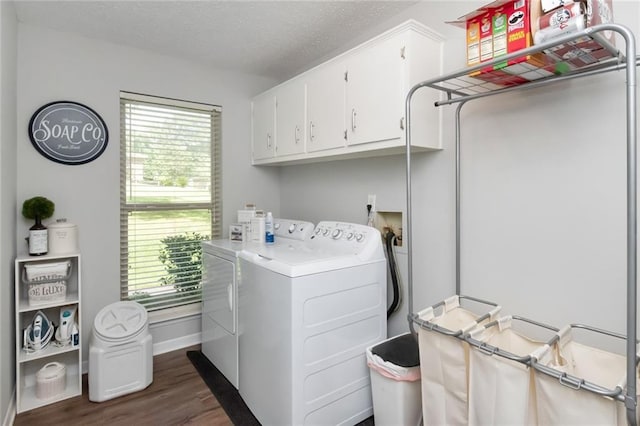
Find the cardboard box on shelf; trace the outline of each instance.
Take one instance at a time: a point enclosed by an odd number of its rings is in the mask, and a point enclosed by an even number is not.
[[[491,54],[482,55],[482,47],[479,48],[479,54],[482,60],[487,61],[532,46],[529,12],[529,0],[496,0],[449,23],[469,28],[471,23],[483,34],[482,29],[483,18],[487,21],[486,29],[491,31]],[[472,76],[481,80],[503,85],[512,85],[543,77],[548,74],[528,71],[546,67],[555,63],[542,53],[532,55],[527,55],[507,61],[498,63],[492,67],[488,67],[472,74]],[[480,35],[475,41],[482,46],[482,39]],[[470,40],[467,36],[468,49]],[[522,66],[512,67],[519,64]]]
[[[556,28],[563,31],[556,31],[556,36],[565,32],[575,31],[601,24],[613,23],[613,9],[612,0],[581,0],[565,1],[563,5],[553,10],[546,12],[543,6],[545,0],[531,0],[530,11],[531,11],[532,29],[535,42],[543,42],[552,39],[554,34],[548,36],[536,34],[541,31],[547,31],[547,27]],[[615,38],[612,32],[608,31],[603,34],[608,42],[615,46]]]
[[[575,2],[572,0],[540,0],[540,4],[542,12],[546,13],[551,11],[557,8]]]
[[[491,14],[488,10],[487,12],[483,14],[478,17],[479,21],[480,37],[480,61],[483,62],[493,59],[494,53],[494,37],[493,33],[492,18]]]
[[[467,56],[467,65],[472,66],[478,64],[480,61],[480,26],[478,17],[472,18],[466,21],[466,34]]]
[[[613,11],[612,0],[586,0],[571,2],[565,1],[563,6],[545,14],[543,9],[545,0],[531,0],[531,14],[534,21],[534,41],[538,43],[552,40],[554,36],[594,26],[613,22]],[[611,58],[612,54],[599,43],[591,38],[585,36],[555,47],[545,50],[547,56],[558,62],[563,62],[571,69],[575,69],[590,65],[605,59]],[[600,33],[611,46],[615,46],[615,34],[610,31]],[[543,27],[547,20],[554,22],[557,26],[553,31]]]
[[[555,30],[558,34],[573,30],[577,30],[602,23],[612,22],[612,0],[495,0],[449,23],[467,29],[467,62],[470,66],[533,46],[535,34],[541,31],[547,31],[546,37]],[[539,53],[527,55],[496,64],[471,74],[475,78],[504,86],[508,86],[546,77],[590,64],[612,56],[599,44],[587,36],[566,44],[549,49]],[[613,46],[615,42],[613,34],[609,32],[603,34]],[[491,39],[483,30],[491,30]],[[553,10],[545,15],[545,11],[555,8],[555,16]]]

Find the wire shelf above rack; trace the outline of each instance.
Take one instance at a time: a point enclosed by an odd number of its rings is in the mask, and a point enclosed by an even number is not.
[[[611,43],[605,34],[611,33],[614,28],[610,23],[587,28],[581,31],[566,34],[546,42],[476,65],[465,68],[418,84],[412,90],[422,87],[428,87],[447,93],[447,98],[435,103],[436,107],[451,104],[511,91],[537,87],[556,81],[560,81],[625,69],[627,61],[625,55]],[[533,57],[536,60],[526,60]],[[634,58],[639,63],[640,58]]]

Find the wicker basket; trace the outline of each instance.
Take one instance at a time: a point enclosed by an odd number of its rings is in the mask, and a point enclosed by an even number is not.
[[[71,274],[71,261],[65,261],[63,262],[57,262],[26,264],[23,270],[22,279],[23,283],[27,285],[29,305],[33,306],[50,303],[61,302],[65,300],[67,291],[67,281]]]

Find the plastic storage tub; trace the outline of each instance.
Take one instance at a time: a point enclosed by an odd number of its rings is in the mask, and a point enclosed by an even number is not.
[[[152,337],[149,332],[147,312],[144,307],[136,302],[125,301],[114,303],[103,308],[97,315],[94,321],[93,332],[91,336],[89,354],[89,399],[96,402],[100,402],[144,389],[152,383],[153,369]]]
[[[53,398],[64,392],[66,387],[66,368],[65,364],[57,362],[50,362],[43,366],[36,374],[36,398],[45,400]]]
[[[421,424],[422,414],[420,369],[418,344],[416,338],[409,333],[405,333],[367,348],[367,363],[370,368],[371,385],[373,401],[374,421],[377,426],[391,426],[396,425],[417,426]]]

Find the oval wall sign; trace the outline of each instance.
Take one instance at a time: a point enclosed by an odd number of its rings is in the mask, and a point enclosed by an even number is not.
[[[99,115],[89,107],[79,103],[68,101],[56,101],[43,106],[36,111],[31,118],[28,131],[30,139],[35,149],[48,159],[59,163],[71,165],[85,164],[99,157],[105,151],[108,141],[108,131],[105,123]]]

